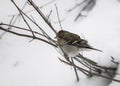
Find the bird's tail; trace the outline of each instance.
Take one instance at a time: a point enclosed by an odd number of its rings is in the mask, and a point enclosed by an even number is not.
[[[83,45],[79,45],[78,47],[86,49],[97,50],[95,51],[104,52],[102,50],[91,47],[89,44],[81,44]]]
[[[102,50],[91,47],[82,47],[84,48],[94,50],[101,52],[104,52]]]
[[[81,39],[81,40],[73,43],[72,45],[74,46],[78,46],[80,48],[88,49],[95,50],[100,52],[104,52],[103,51],[92,47],[92,46],[89,45],[87,40]]]

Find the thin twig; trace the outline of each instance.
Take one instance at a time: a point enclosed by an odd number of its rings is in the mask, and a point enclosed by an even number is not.
[[[51,13],[52,15],[52,10],[51,10],[47,17],[47,20],[49,20]]]
[[[120,80],[114,79],[110,77],[106,76],[96,73],[92,72],[92,74],[100,77],[108,79],[113,81],[120,82]],[[89,71],[78,66],[74,64],[74,65],[78,70],[82,71],[81,70],[86,72],[89,73]],[[60,61],[67,64],[71,66],[73,66],[73,64],[70,63],[63,60],[59,58]]]
[[[86,2],[86,0],[85,0],[76,5],[72,8],[67,11],[69,12],[73,11],[73,10]]]
[[[80,60],[76,57],[74,57],[74,59],[87,68],[90,69],[95,72],[100,73],[101,71],[101,69],[97,69],[97,68],[91,66],[91,64],[87,64],[86,62]]]
[[[7,29],[4,29],[4,28],[0,26],[0,30],[2,30],[16,35],[23,37],[32,38],[33,39],[33,36],[25,34],[22,34],[17,32],[11,31]],[[38,37],[34,37],[34,39],[36,39],[44,42],[54,47],[57,47],[55,44],[51,43],[44,39]]]
[[[29,2],[40,15],[43,19],[45,21],[55,34],[57,34],[56,30],[55,30],[51,24],[47,19],[40,9],[38,7],[32,0],[28,0]]]
[[[113,78],[113,73],[111,74],[106,68],[105,72],[112,78]]]
[[[4,23],[0,23],[0,25],[8,26],[13,27],[17,29],[26,31],[31,32],[29,29],[20,27],[13,25],[6,24]],[[41,36],[47,38],[46,36],[38,32],[34,31],[33,32],[33,33]]]
[[[112,56],[111,57],[112,60],[110,61],[117,65],[119,64],[119,62],[114,60],[116,59]]]
[[[58,9],[56,3],[55,6],[57,14],[58,21],[60,25],[61,31],[62,29],[62,27],[59,14]]]
[[[83,13],[82,12],[86,9],[87,9],[89,5],[94,1],[92,0],[88,1],[88,2],[85,0],[87,2],[87,6],[86,4],[82,9],[80,13],[79,11],[79,13],[75,19],[73,20],[75,21],[81,16],[85,16],[81,14]]]
[[[17,5],[14,1],[15,0],[11,0],[16,7],[20,13],[20,14],[22,17],[24,21],[28,27],[30,29],[33,36],[34,37],[35,37],[35,36],[30,26],[24,17],[21,11]],[[34,39],[35,38],[33,38],[33,39]]]
[[[36,22],[33,16],[31,15],[30,15],[33,21]]]
[[[77,81],[79,81],[79,78],[76,67],[74,65],[73,67],[76,75]],[[73,66],[74,64],[73,58],[72,57],[71,59]]]
[[[10,26],[14,18],[14,16],[13,16],[10,21],[9,25],[7,26],[9,26],[8,29],[12,28]],[[2,36],[7,32],[2,32],[4,33],[0,34],[0,38],[2,38]]]
[[[107,71],[115,71],[116,69],[117,68],[113,68],[103,67],[96,64],[93,64],[93,62],[91,63],[92,62],[88,59],[84,59],[86,58],[81,55],[80,57],[82,57],[80,58],[85,60],[86,61],[82,63],[81,61],[76,58],[74,58],[86,67],[91,70],[100,74],[101,74],[101,72],[108,74],[112,79],[112,77],[113,73]],[[85,63],[87,62],[91,62],[89,64]],[[87,65],[88,65],[88,66],[87,67]],[[104,72],[104,70],[105,70],[105,71]]]
[[[88,73],[85,73],[89,71],[85,70],[81,70],[83,69],[79,67],[74,64],[75,67],[80,71],[87,76],[89,76]],[[72,66],[74,65],[70,63],[73,63],[69,61],[70,62],[67,62],[59,58],[58,58],[60,61],[71,66]]]
[[[79,53],[80,54],[76,56],[86,61],[91,64],[96,65],[97,63],[85,57]]]
[[[23,15],[27,17],[30,21],[36,25],[47,38],[48,40],[52,40],[52,37],[51,39],[50,37],[39,25],[29,17],[18,7],[18,8]],[[53,42],[54,41],[52,41],[52,42]]]
[[[46,6],[54,2],[56,0],[52,0],[39,7],[41,9]],[[26,14],[32,12],[33,11],[37,11],[34,9],[30,10],[25,11]],[[19,14],[13,14],[8,16],[10,16],[10,17],[14,15],[15,16],[21,15]],[[26,3],[25,2],[25,4],[26,4]]]
[[[11,19],[11,22],[10,25],[14,25],[16,21],[18,20],[19,17],[20,17],[20,13],[15,17],[15,15],[12,15],[13,19]],[[24,4],[23,7],[20,9],[23,10],[27,4],[27,3]],[[8,29],[11,29],[11,27],[9,27]],[[16,18],[14,19],[14,17]],[[14,19],[14,20],[13,19]]]
[[[89,68],[89,66],[85,64],[77,58],[75,56],[74,59],[87,68]]]
[[[26,1],[22,8],[20,9],[23,11],[27,4],[27,0]],[[19,18],[19,22],[21,18],[20,13],[19,13],[16,18],[18,17]]]

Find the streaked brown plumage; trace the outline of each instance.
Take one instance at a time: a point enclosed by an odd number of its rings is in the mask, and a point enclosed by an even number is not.
[[[89,45],[87,40],[85,40],[79,37],[81,36],[78,35],[67,31],[61,30],[57,33],[57,36],[56,36],[58,44],[63,48],[64,52],[68,54],[69,52],[69,54],[72,53],[76,53],[77,55],[78,51],[85,49],[87,49],[96,50],[102,52],[101,50],[97,49],[94,48]]]

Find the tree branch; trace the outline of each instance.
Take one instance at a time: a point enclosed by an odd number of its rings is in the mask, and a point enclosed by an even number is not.
[[[57,34],[56,30],[55,30],[51,24],[47,19],[40,9],[38,7],[32,0],[28,0],[28,1],[34,8],[40,15],[43,19],[45,21],[55,34]]]
[[[16,35],[23,37],[31,38],[39,40],[44,42],[48,44],[53,46],[54,47],[58,47],[54,44],[49,42],[48,41],[41,38],[30,36],[32,35],[22,34],[17,32],[11,31],[7,29],[4,29],[4,28],[0,26],[0,30],[2,30],[13,34]]]

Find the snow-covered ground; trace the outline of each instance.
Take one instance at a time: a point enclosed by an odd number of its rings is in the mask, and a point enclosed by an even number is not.
[[[36,40],[29,42],[30,39],[16,36],[8,33],[6,33],[0,40],[0,86],[97,86],[120,86],[120,83],[116,82],[110,82],[109,80],[101,78],[96,76],[91,78],[87,78],[86,76],[81,73],[79,73],[80,81],[78,82],[77,83],[76,78],[74,73],[73,68],[72,68],[62,63],[58,60],[58,57],[61,57],[55,49],[47,44],[44,43]],[[51,9],[55,9],[54,3],[56,3],[58,7],[61,19],[63,19],[62,26],[64,29],[78,34],[89,41],[89,43],[95,47],[96,48],[103,50],[103,53],[98,52],[94,51],[84,52],[84,56],[85,55],[95,61],[100,65],[108,66],[113,66],[113,64],[109,61],[111,60],[110,56],[112,56],[116,58],[116,60],[120,61],[120,7],[120,2],[119,4],[117,0],[97,0],[97,2],[95,6],[91,12],[90,10],[88,17],[85,18],[81,20],[79,19],[75,22],[73,21],[77,14],[78,14],[79,10],[78,8],[73,11],[74,12],[69,13],[65,12],[75,4],[75,0],[56,0],[55,2],[42,9],[44,13],[48,14]],[[16,9],[10,1],[11,0],[0,0],[0,22],[3,22],[8,23],[10,19],[11,18],[7,16],[11,14],[17,13]],[[55,14],[50,16],[51,22],[55,23],[54,26],[58,32],[58,30],[60,30],[59,24],[54,22],[58,21],[57,20],[57,18],[54,18]],[[38,4],[36,5],[41,5],[47,2],[49,0],[33,0]],[[22,2],[19,0],[15,0],[21,7],[24,3],[24,0]],[[116,75],[115,78],[120,80],[120,75]],[[115,72],[120,73],[120,66],[118,66],[118,70]],[[0,33],[2,33],[1,30]]]

